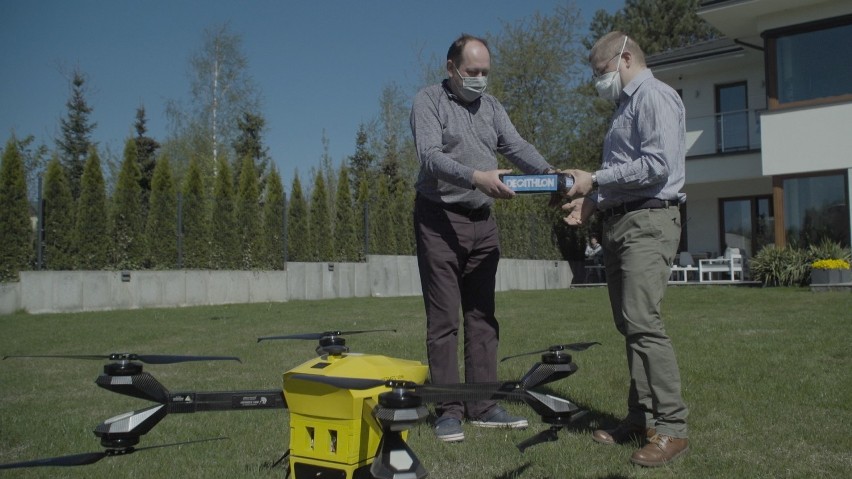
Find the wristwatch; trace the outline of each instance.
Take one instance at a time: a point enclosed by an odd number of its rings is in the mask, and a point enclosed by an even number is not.
[[[598,188],[598,182],[597,178],[596,173],[592,173],[591,175],[592,187],[594,188]]]

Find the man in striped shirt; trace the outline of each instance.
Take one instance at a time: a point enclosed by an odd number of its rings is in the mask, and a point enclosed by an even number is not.
[[[685,110],[679,95],[671,87],[656,79],[646,65],[642,48],[623,32],[612,32],[597,40],[589,55],[598,94],[603,98],[616,101],[617,105],[604,141],[601,169],[593,172],[567,170],[575,178],[575,186],[567,193],[573,200],[563,206],[568,226],[583,225],[595,211],[603,223],[603,247],[608,290],[616,328],[625,338],[630,381],[627,416],[616,428],[594,431],[593,440],[604,444],[626,443],[637,437],[648,441],[632,455],[631,462],[648,467],[661,466],[687,452],[687,407],[682,399],[680,375],[673,347],[662,322],[661,305],[681,234],[680,204],[687,199],[683,192],[685,164]]]

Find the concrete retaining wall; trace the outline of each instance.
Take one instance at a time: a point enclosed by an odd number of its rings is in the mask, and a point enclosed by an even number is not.
[[[421,294],[419,275],[416,257],[372,255],[366,263],[288,263],[286,271],[222,271],[200,270],[158,271],[31,271],[20,273],[20,283],[0,283],[0,314],[9,314],[22,309],[30,313],[44,313],[248,303],[359,297],[417,296]],[[573,275],[567,261],[501,259],[497,276],[497,291],[570,288]]]

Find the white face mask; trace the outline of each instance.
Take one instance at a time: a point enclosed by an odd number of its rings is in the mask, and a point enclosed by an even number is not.
[[[619,57],[616,70],[604,74],[595,81],[595,87],[600,97],[604,99],[613,101],[618,99],[623,88],[619,70],[621,57],[622,56],[626,45],[627,37],[625,39],[618,57]]]
[[[462,76],[458,69],[456,68],[457,75],[462,79],[462,86],[458,93],[459,95],[464,101],[469,103],[474,101],[482,95],[487,87],[487,76],[482,76],[470,77]]]

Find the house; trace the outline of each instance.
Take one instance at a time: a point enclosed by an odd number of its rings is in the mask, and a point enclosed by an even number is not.
[[[747,259],[767,244],[807,246],[825,238],[850,246],[850,178],[852,174],[852,64],[847,61],[852,50],[852,0],[706,0],[699,3],[698,15],[722,32],[726,37],[648,57],[647,63],[657,77],[677,90],[683,99],[687,115],[686,204],[683,212],[685,225],[680,249],[715,257],[728,248],[739,248]]]

